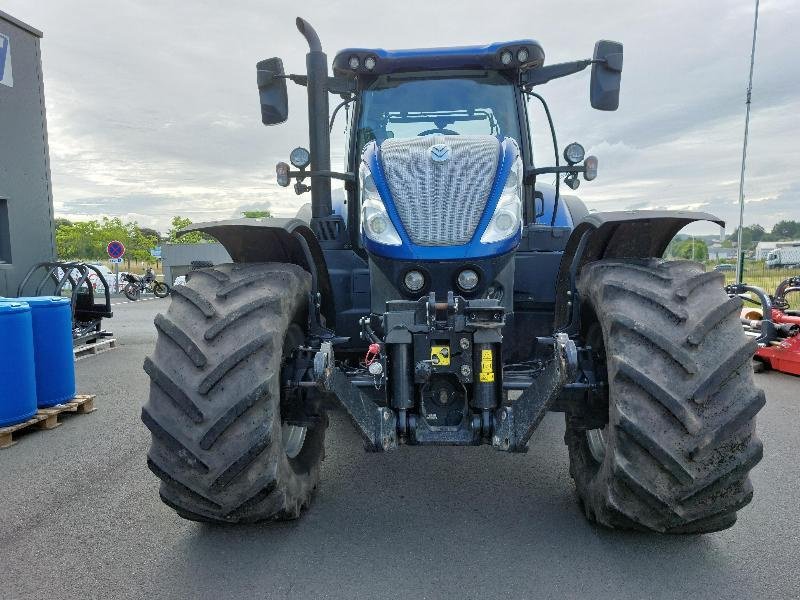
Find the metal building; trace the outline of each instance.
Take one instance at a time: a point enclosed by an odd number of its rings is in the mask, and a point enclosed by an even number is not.
[[[55,254],[54,221],[40,48],[42,32],[0,11],[0,296],[15,296],[19,283],[33,263],[54,259]]]

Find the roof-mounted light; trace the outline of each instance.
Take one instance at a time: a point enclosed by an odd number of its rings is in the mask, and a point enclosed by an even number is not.
[[[359,68],[360,64],[360,60],[358,56],[357,55],[353,55],[349,57],[348,63],[349,67],[353,70],[357,70]]]
[[[503,66],[510,66],[513,60],[513,53],[509,50],[504,50],[500,56],[500,61]]]
[[[372,56],[368,56],[364,61],[364,65],[366,69],[371,71],[375,68],[377,60]]]
[[[522,64],[526,63],[528,61],[529,57],[529,52],[527,48],[523,47],[518,50],[517,55],[517,60]]]

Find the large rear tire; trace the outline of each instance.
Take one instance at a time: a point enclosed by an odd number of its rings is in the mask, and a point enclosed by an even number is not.
[[[589,519],[609,527],[675,533],[708,533],[734,525],[737,511],[749,503],[753,494],[748,472],[762,458],[762,445],[755,432],[755,416],[765,403],[764,393],[754,385],[751,362],[756,343],[747,340],[739,323],[740,299],[729,299],[722,289],[723,274],[704,271],[701,265],[686,261],[669,262],[654,260],[602,260],[583,267],[578,284],[583,303],[583,342],[591,345],[599,373],[607,372],[608,423],[602,428],[589,429],[581,423],[581,415],[567,415],[566,442],[569,448],[570,468],[584,512]]]
[[[142,419],[153,435],[147,465],[161,481],[161,499],[181,516],[192,520],[235,523],[297,518],[309,503],[319,480],[320,464],[324,454],[325,418],[305,428],[281,423],[281,369],[293,350],[303,343],[305,338],[301,324],[305,324],[310,275],[294,264],[269,263],[244,265],[224,265],[194,271],[186,286],[175,286],[167,313],[156,317],[158,336],[153,356],[146,359],[144,367],[151,379],[150,396],[142,411]]]

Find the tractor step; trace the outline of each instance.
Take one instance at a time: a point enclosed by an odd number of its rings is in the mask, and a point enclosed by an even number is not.
[[[87,357],[105,352],[116,348],[117,343],[115,338],[107,338],[95,342],[77,346],[73,350],[76,362],[77,361]]]
[[[35,415],[26,421],[15,425],[0,428],[0,449],[7,448],[15,444],[17,436],[34,429],[45,430],[51,430],[61,426],[59,416],[68,413],[87,414],[95,411],[94,403],[95,395],[78,395],[72,400],[62,404],[47,408],[39,409]]]

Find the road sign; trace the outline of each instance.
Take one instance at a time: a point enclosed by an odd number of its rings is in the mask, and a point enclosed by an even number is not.
[[[121,242],[117,241],[111,241],[107,247],[107,252],[111,259],[120,259],[125,253],[125,246]]]
[[[108,261],[112,264],[120,264],[124,261],[123,260],[120,256],[120,258],[112,258]]]

